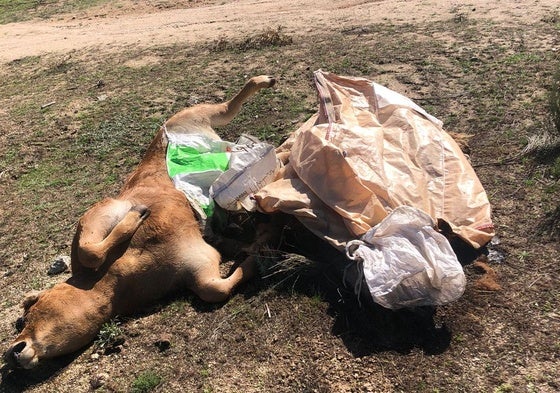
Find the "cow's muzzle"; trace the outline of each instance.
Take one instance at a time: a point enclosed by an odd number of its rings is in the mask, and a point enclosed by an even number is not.
[[[13,369],[18,368],[30,369],[36,366],[38,362],[37,356],[35,355],[35,351],[32,347],[26,340],[24,340],[13,343],[10,347],[5,353],[3,357],[9,368]]]

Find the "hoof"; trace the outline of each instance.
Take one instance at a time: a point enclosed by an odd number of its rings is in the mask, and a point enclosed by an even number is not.
[[[269,82],[268,86],[269,88],[274,86],[276,83],[276,79],[273,77],[267,77],[269,78]]]
[[[276,78],[266,75],[259,75],[261,76],[253,77],[250,82],[255,84],[260,88],[269,88],[274,86],[276,82]]]

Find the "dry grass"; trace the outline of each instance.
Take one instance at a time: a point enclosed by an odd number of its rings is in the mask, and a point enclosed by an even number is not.
[[[232,39],[225,37],[215,41],[210,46],[210,50],[217,52],[228,50],[239,51],[243,52],[251,50],[260,50],[268,48],[273,48],[291,45],[293,42],[293,38],[283,32],[282,26],[279,26],[275,28],[268,28],[259,33],[250,36],[244,40]]]

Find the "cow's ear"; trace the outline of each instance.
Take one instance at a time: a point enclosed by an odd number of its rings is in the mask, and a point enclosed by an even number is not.
[[[32,291],[28,293],[27,293],[23,301],[22,306],[26,312],[30,307],[37,302],[42,292],[38,291]]]

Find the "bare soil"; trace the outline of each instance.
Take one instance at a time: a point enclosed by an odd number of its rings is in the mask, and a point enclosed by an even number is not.
[[[318,0],[257,1],[250,0],[228,1],[208,0],[184,1],[138,1],[128,0],[118,2],[118,7],[111,5],[98,6],[76,14],[57,15],[47,20],[37,20],[0,26],[2,49],[0,60],[9,61],[19,58],[47,53],[61,53],[86,48],[104,53],[118,52],[120,48],[131,45],[145,47],[176,43],[189,44],[226,37],[244,36],[271,26],[282,26],[288,34],[305,35],[309,33],[327,32],[334,28],[338,29],[387,22],[400,24],[409,23],[422,24],[450,19],[457,15],[490,20],[500,24],[530,23],[548,14],[552,15],[557,8],[555,1],[534,1],[528,0],[493,2],[474,0],[465,4],[443,0],[423,1],[379,0],[344,0],[340,1]]]
[[[519,156],[529,137],[550,128],[546,96],[560,52],[560,10],[556,1],[408,1],[396,0],[290,1],[141,1],[125,0],[41,18],[41,3],[33,11],[38,17],[28,21],[0,25],[0,246],[0,348],[5,348],[15,335],[14,323],[25,291],[45,289],[70,275],[47,276],[46,271],[57,254],[67,254],[77,218],[94,202],[115,192],[137,162],[158,125],[177,109],[200,101],[221,101],[242,85],[247,76],[264,73],[279,77],[275,89],[256,98],[238,119],[219,132],[227,139],[248,131],[277,143],[317,109],[310,73],[319,68],[343,74],[365,76],[407,95],[445,122],[446,129],[471,134],[470,156],[491,201],[500,244],[492,246],[506,257],[489,259],[501,289],[480,286],[481,269],[472,265],[464,266],[470,283],[462,299],[444,307],[391,312],[364,301],[359,304],[351,288],[343,286],[340,261],[314,253],[320,264],[280,276],[253,280],[224,305],[206,305],[187,292],[166,300],[137,316],[119,319],[120,339],[105,351],[95,344],[76,354],[46,363],[32,371],[2,369],[0,392],[346,392],[556,392],[560,390],[560,258],[558,238],[547,224],[560,199],[559,172],[552,159],[534,160]],[[287,231],[286,243],[312,252],[323,247],[296,226]],[[157,376],[152,385],[146,375]]]

